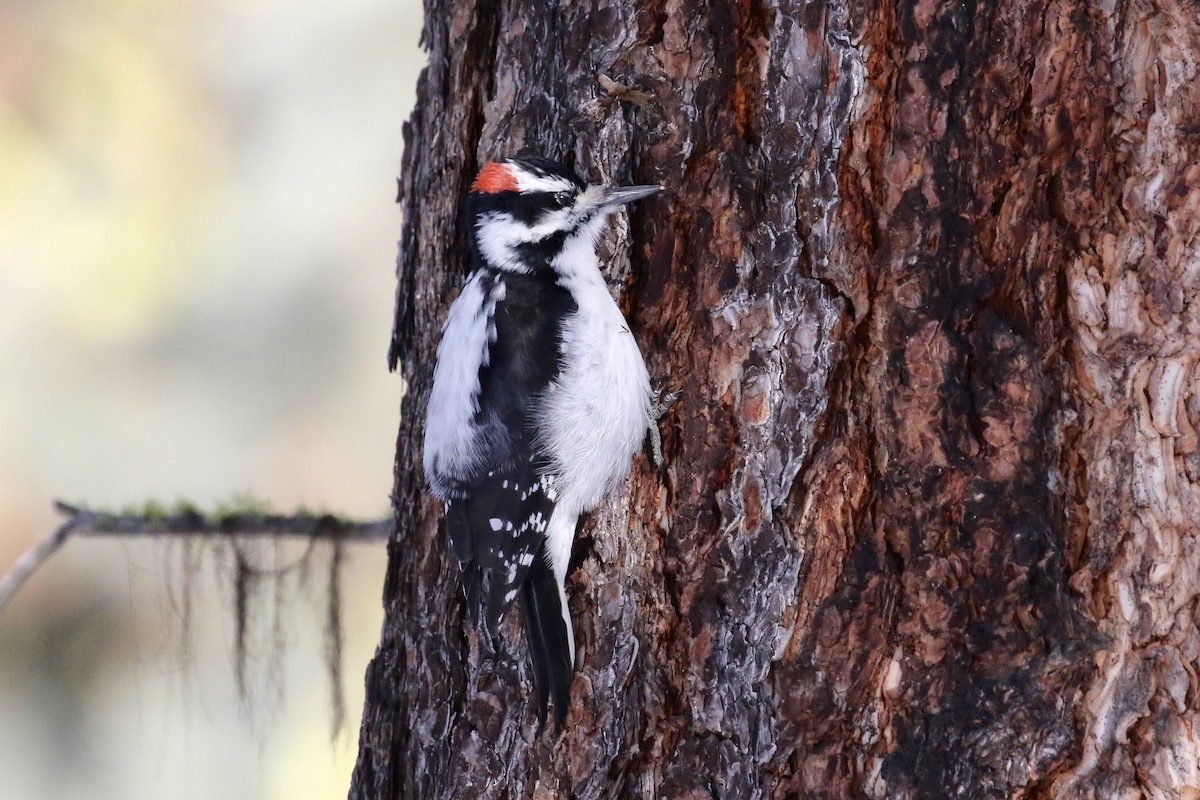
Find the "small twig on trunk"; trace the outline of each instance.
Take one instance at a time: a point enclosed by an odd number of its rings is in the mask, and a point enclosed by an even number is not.
[[[52,535],[23,553],[0,580],[0,612],[30,576],[72,536],[265,536],[336,540],[340,542],[382,542],[388,539],[392,526],[391,518],[365,522],[341,519],[329,514],[305,514],[285,515],[255,512],[234,512],[206,515],[187,505],[171,512],[162,512],[149,507],[141,513],[112,513],[96,511],[55,500],[55,509],[68,517]]]

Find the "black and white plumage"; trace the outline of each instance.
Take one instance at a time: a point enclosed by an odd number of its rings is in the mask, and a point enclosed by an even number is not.
[[[467,209],[471,230],[473,270],[449,313],[439,347],[425,434],[424,467],[431,490],[446,503],[445,527],[463,567],[463,582],[470,606],[493,634],[511,603],[521,597],[542,720],[551,696],[559,726],[565,721],[574,666],[574,638],[563,585],[579,516],[595,507],[627,477],[633,457],[653,422],[650,383],[641,353],[600,272],[595,247],[609,214],[624,204],[660,191],[660,186],[590,187],[567,168],[545,159],[513,158],[487,164],[473,183]]]

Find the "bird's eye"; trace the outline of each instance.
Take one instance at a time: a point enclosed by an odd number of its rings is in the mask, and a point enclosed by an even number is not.
[[[555,193],[554,197],[555,203],[561,207],[565,207],[571,204],[573,200],[572,194],[566,191]]]

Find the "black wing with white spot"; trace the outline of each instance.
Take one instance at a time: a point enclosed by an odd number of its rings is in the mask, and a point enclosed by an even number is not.
[[[552,273],[537,271],[528,274],[494,273],[489,278],[501,283],[490,319],[487,352],[479,371],[477,409],[473,424],[478,433],[480,458],[470,477],[459,481],[450,494],[446,518],[447,530],[459,559],[464,563],[464,584],[474,612],[482,608],[489,628],[494,631],[506,609],[517,596],[541,543],[554,508],[554,492],[547,473],[547,458],[539,451],[536,424],[540,397],[561,372],[560,338],[564,319],[577,308],[569,292],[557,284]]]
[[[486,480],[468,487],[463,499],[450,501],[447,506],[446,526],[457,555],[463,563],[463,582],[471,611],[482,619],[490,633],[495,633],[505,612],[518,595],[544,539],[545,532],[554,509],[554,497],[549,478],[541,477],[531,464],[516,464],[509,468],[491,471]]]

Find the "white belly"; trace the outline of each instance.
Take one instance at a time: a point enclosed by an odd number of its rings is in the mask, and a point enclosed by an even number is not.
[[[593,509],[628,476],[633,458],[642,443],[650,421],[650,383],[644,361],[625,320],[606,290],[575,294],[579,308],[564,324],[562,339],[564,371],[544,395],[541,437],[554,461],[560,508],[577,514]]]

